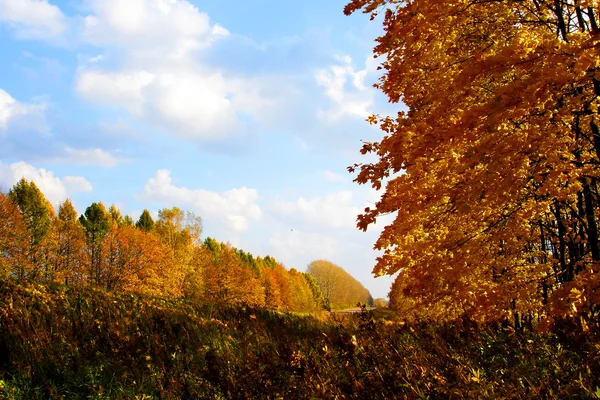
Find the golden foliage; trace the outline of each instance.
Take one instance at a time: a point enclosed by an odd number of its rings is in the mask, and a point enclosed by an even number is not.
[[[357,303],[362,303],[369,304],[373,302],[369,292],[365,287],[342,268],[329,261],[323,260],[317,260],[310,263],[307,268],[308,273],[313,276],[328,306],[332,308],[349,308],[356,307]]]
[[[360,215],[358,225],[363,230],[383,214],[394,213],[395,221],[384,229],[375,247],[384,251],[373,271],[376,275],[400,273],[390,295],[395,305],[432,316],[449,318],[466,312],[483,321],[527,313],[565,314],[567,309],[598,304],[592,294],[598,290],[597,273],[600,261],[597,224],[599,199],[597,186],[600,162],[599,110],[600,88],[600,37],[596,19],[597,2],[532,1],[413,1],[353,0],[344,12],[384,13],[384,34],[376,40],[375,56],[382,57],[383,76],[377,86],[393,102],[403,102],[407,108],[394,117],[371,116],[369,122],[379,124],[385,136],[377,143],[366,143],[361,152],[376,154],[377,162],[351,166],[350,171],[358,171],[357,182],[385,188],[383,199]]]
[[[176,208],[159,210],[159,218],[155,223],[147,210],[137,227],[129,216],[124,217],[114,205],[107,211],[103,203],[92,203],[79,218],[70,200],[65,201],[60,205],[57,216],[38,188],[23,179],[12,189],[10,197],[0,193],[0,277],[12,276],[20,280],[47,282],[74,287],[90,286],[114,292],[136,293],[159,297],[192,299],[197,301],[251,306],[302,312],[318,311],[323,305],[322,297],[309,277],[293,269],[289,271],[269,256],[254,258],[251,254],[208,238],[201,243],[202,219],[191,213]]]

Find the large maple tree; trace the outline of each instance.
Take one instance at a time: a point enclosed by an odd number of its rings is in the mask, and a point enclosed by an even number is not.
[[[368,121],[379,125],[385,135],[380,141],[363,145],[362,154],[375,154],[376,162],[353,165],[349,170],[358,172],[357,182],[385,188],[382,199],[359,216],[358,227],[365,229],[383,214],[395,213],[395,221],[385,228],[374,247],[384,251],[373,271],[377,274],[399,274],[391,293],[391,302],[402,310],[438,317],[452,317],[466,312],[482,320],[519,316],[559,315],[596,312],[600,297],[600,248],[598,243],[600,136],[599,124],[600,88],[600,33],[597,20],[599,1],[529,0],[408,0],[354,0],[345,7],[346,15],[361,10],[373,18],[382,17],[384,32],[378,39],[373,55],[380,57],[383,74],[377,86],[392,102],[405,104],[406,109],[393,116],[372,116]]]

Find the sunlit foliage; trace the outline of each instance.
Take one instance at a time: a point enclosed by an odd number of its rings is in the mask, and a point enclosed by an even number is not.
[[[12,277],[22,281],[47,282],[74,287],[93,287],[114,292],[135,293],[168,298],[184,298],[199,302],[241,305],[299,312],[323,311],[324,301],[314,279],[293,269],[289,270],[269,256],[262,258],[210,238],[201,241],[202,219],[195,214],[176,208],[158,210],[158,219],[154,222],[148,210],[144,211],[136,224],[112,205],[107,209],[101,202],[91,204],[79,218],[70,200],[61,203],[56,216],[50,204],[35,185],[23,179],[6,195],[0,193],[0,277]]]
[[[313,277],[321,292],[328,307],[333,308],[349,308],[356,307],[358,303],[371,304],[372,306],[373,300],[369,292],[365,287],[342,268],[329,261],[323,260],[317,260],[310,263],[307,268],[308,273]]]
[[[358,227],[365,229],[383,214],[395,214],[395,221],[384,229],[375,247],[384,251],[373,271],[378,275],[399,273],[390,296],[393,304],[401,310],[437,318],[452,318],[465,312],[480,320],[532,318],[596,313],[600,297],[600,249],[598,239],[600,156],[600,45],[597,1],[532,0],[518,1],[437,1],[353,0],[345,8],[346,15],[359,10],[371,15],[382,14],[384,31],[373,53],[381,59],[383,75],[377,86],[393,102],[403,102],[407,110],[390,117],[372,116],[369,121],[380,126],[384,136],[379,142],[365,143],[361,153],[376,155],[376,162],[355,165],[349,169],[358,172],[357,182],[386,188],[382,199],[359,217]]]

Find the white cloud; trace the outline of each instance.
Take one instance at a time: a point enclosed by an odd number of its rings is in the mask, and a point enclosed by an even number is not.
[[[142,70],[138,71],[115,73],[108,73],[100,71],[88,70],[82,70],[77,79],[76,86],[78,93],[87,100],[94,103],[106,106],[123,108],[127,110],[132,114],[137,116],[142,114],[142,110],[144,99],[142,92],[155,78],[154,74]]]
[[[322,118],[334,121],[347,116],[366,118],[371,114],[370,110],[374,104],[373,90],[365,86],[365,78],[369,72],[372,72],[373,66],[373,61],[368,60],[364,69],[356,71],[349,56],[340,59],[340,65],[334,65],[327,69],[323,69],[317,70],[314,77],[318,85],[323,87],[325,94],[332,104],[331,108],[327,110],[318,110],[318,116]]]
[[[321,174],[324,179],[330,182],[346,182],[348,181],[345,177],[335,173],[329,170],[324,170]]]
[[[190,208],[200,214],[206,220],[216,220],[221,224],[225,224],[231,231],[240,232],[248,229],[248,223],[251,219],[256,221],[262,219],[262,213],[260,208],[256,203],[258,195],[256,190],[244,187],[237,189],[232,189],[225,192],[219,193],[202,189],[190,189],[173,185],[169,170],[158,170],[154,178],[150,178],[146,183],[140,196],[143,199],[162,204],[168,207],[176,206],[184,208]]]
[[[67,19],[58,7],[49,3],[48,0],[0,0],[0,22],[7,23],[10,28],[14,31],[17,37],[25,39],[44,39],[55,38],[61,36],[67,28]]]
[[[100,54],[99,55],[93,56],[88,58],[87,61],[88,63],[93,64],[98,63],[104,60],[104,55]]]
[[[353,193],[350,191],[342,191],[323,196],[318,196],[309,199],[302,197],[294,201],[276,200],[272,203],[271,207],[272,211],[281,216],[295,221],[304,225],[308,224],[314,226],[336,228],[353,228],[356,224],[356,218],[360,211],[353,203]]]
[[[47,130],[44,112],[46,108],[46,106],[42,104],[27,104],[16,101],[11,95],[0,88],[0,130],[7,130],[12,123],[18,123],[33,128],[37,128],[36,130],[43,131]]]
[[[163,57],[176,59],[185,58],[192,52],[228,35],[228,30],[218,25],[211,25],[208,15],[199,11],[195,6],[184,0],[91,0],[89,3],[92,10],[92,14],[84,18],[83,35],[85,40],[97,45],[110,45],[132,49],[143,57],[158,51]]]
[[[108,69],[86,57],[82,58],[76,80],[76,90],[81,97],[91,103],[107,107],[125,109],[136,119],[162,128],[169,134],[200,142],[214,142],[245,134],[247,125],[253,122],[267,122],[280,117],[292,90],[289,84],[274,81],[278,78],[242,78],[205,65],[202,61],[202,51],[230,33],[218,24],[212,24],[208,16],[185,0],[90,0],[91,14],[85,18],[83,36],[84,40],[103,47],[107,54],[111,54],[114,67]]]
[[[55,176],[53,172],[42,168],[37,168],[24,162],[19,162],[11,164],[2,164],[0,161],[0,186],[7,190],[14,186],[22,177],[35,183],[49,201],[55,205],[64,200],[73,193],[80,192],[92,192],[92,186],[84,177],[68,176],[61,178]]]
[[[76,176],[65,176],[62,180],[65,187],[68,193],[79,192],[92,192],[93,188],[91,184],[84,177]]]
[[[113,167],[122,162],[126,161],[125,159],[119,158],[112,155],[104,150],[98,148],[92,149],[75,149],[67,146],[64,150],[64,155],[56,157],[52,161],[61,163],[65,163],[73,165],[96,165],[104,167]]]
[[[264,120],[266,114],[274,114],[273,110],[282,107],[283,102],[275,99],[282,94],[264,93],[265,83],[258,80],[245,80],[225,77],[219,72],[208,70],[197,64],[158,67],[154,65],[146,69],[111,72],[81,68],[76,83],[77,92],[89,102],[108,107],[125,108],[131,115],[147,122],[160,124],[170,133],[190,140],[209,141],[220,140],[242,132],[248,117],[257,120]]]

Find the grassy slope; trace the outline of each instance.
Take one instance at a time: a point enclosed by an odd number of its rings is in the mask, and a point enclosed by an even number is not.
[[[168,399],[191,398],[365,398],[528,398],[563,397],[594,398],[600,370],[599,333],[563,328],[563,334],[542,335],[511,333],[500,328],[482,328],[466,321],[446,326],[423,324],[410,326],[373,320],[372,316],[334,316],[327,320],[260,310],[200,305],[91,290],[77,290],[0,282],[0,398],[155,398]]]

